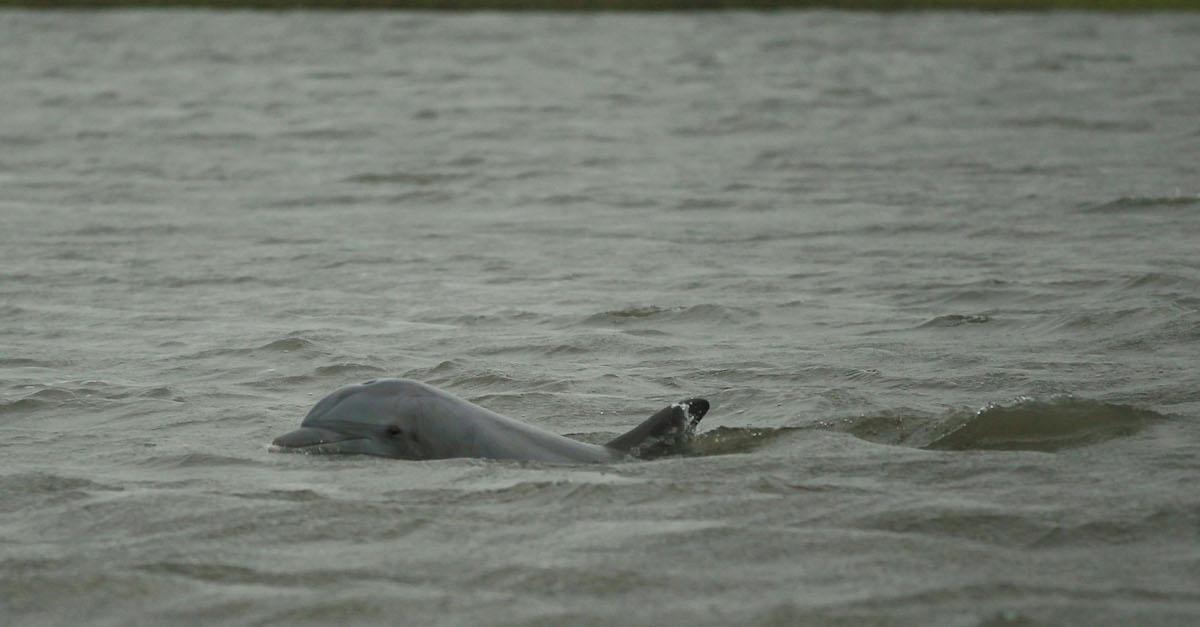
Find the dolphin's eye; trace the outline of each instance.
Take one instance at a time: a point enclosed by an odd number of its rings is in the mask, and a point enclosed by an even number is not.
[[[403,430],[397,425],[389,425],[387,428],[387,432],[389,436],[398,436],[403,434]]]

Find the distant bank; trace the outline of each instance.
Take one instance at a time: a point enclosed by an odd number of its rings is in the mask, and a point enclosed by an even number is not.
[[[0,0],[0,8],[81,9],[179,7],[229,9],[375,9],[463,11],[478,10],[515,11],[636,11],[830,9],[893,11],[920,10],[1027,11],[1064,10],[1126,12],[1153,11],[1200,11],[1200,0]]]

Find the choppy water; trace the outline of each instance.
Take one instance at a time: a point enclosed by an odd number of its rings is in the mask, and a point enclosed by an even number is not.
[[[1200,622],[1200,108],[1200,16],[760,14],[549,16],[286,13],[0,13],[0,24],[0,616],[5,624],[256,623],[1175,625]],[[714,402],[692,456],[606,466],[554,466],[462,460],[426,462],[268,454],[266,443],[296,425],[311,403],[342,384],[386,375],[419,378],[541,427],[594,440],[624,431],[667,402],[701,394]]]

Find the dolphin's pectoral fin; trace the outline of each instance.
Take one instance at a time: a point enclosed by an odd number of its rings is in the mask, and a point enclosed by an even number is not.
[[[641,458],[653,458],[679,452],[689,443],[698,424],[710,408],[709,402],[704,399],[687,399],[673,404],[659,411],[630,431],[607,443],[607,447]]]

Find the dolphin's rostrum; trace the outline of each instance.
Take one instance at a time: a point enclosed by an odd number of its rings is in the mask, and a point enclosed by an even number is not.
[[[705,399],[688,399],[663,408],[632,430],[603,445],[580,442],[501,415],[427,384],[407,379],[377,379],[339,389],[318,402],[303,419],[300,428],[275,439],[271,451],[371,455],[414,460],[468,457],[567,463],[615,461],[631,457],[650,458],[679,451],[691,437],[710,405]]]

